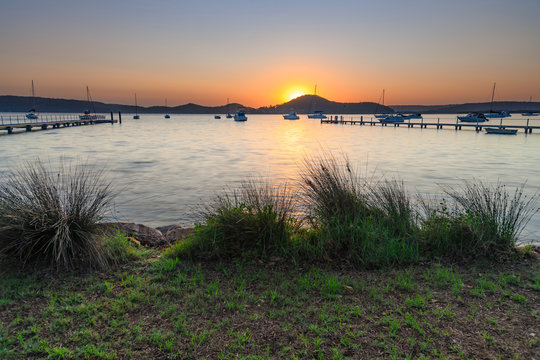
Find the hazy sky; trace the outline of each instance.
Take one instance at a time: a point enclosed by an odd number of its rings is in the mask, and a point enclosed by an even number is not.
[[[282,103],[295,93],[312,92],[316,82],[319,95],[337,101],[377,101],[385,87],[387,104],[433,104],[490,101],[492,85],[497,82],[496,100],[540,100],[540,0],[338,0],[328,1],[306,0],[196,0],[192,1],[174,0],[84,0],[0,0],[0,94],[29,95],[31,79],[35,81],[37,96],[84,99],[86,85],[90,86],[95,101],[132,103],[135,91],[141,106],[161,105],[167,97],[169,106],[192,102],[207,105],[223,104],[228,100],[254,106]]]

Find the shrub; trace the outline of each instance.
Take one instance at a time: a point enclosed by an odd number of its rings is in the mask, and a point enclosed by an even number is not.
[[[218,196],[212,207],[204,209],[205,223],[196,225],[194,233],[184,241],[171,247],[167,256],[185,256],[211,258],[232,258],[253,255],[265,257],[272,255],[283,254],[290,250],[289,239],[297,222],[292,218],[295,206],[294,197],[290,190],[285,186],[274,187],[266,182],[257,182],[253,180],[243,182],[240,189]]]
[[[5,177],[0,185],[0,253],[23,263],[36,263],[66,270],[81,267],[103,268],[108,266],[110,262],[103,245],[103,241],[97,224],[103,217],[113,197],[110,183],[104,180],[103,172],[81,164],[73,166],[62,163],[54,173],[48,170],[41,161],[28,162],[18,170],[13,171]]]
[[[516,243],[521,233],[530,219],[539,209],[534,207],[538,199],[538,194],[528,197],[523,192],[525,186],[518,187],[512,192],[507,191],[506,187],[499,183],[491,185],[478,180],[470,182],[466,180],[461,187],[446,191],[454,203],[455,210],[449,212],[445,206],[438,209],[430,209],[424,219],[423,236],[427,248],[440,256],[497,257],[514,252]]]
[[[359,266],[377,266],[417,261],[418,256],[418,246],[413,234],[416,229],[414,212],[410,204],[409,196],[405,190],[402,182],[385,180],[369,183],[365,178],[361,178],[345,156],[342,160],[336,159],[331,153],[315,158],[309,158],[304,161],[301,175],[303,194],[314,231],[307,238],[305,243],[299,243],[302,254],[307,257],[321,260],[328,259],[347,261]]]

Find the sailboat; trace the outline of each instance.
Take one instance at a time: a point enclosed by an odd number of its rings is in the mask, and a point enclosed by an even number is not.
[[[497,112],[492,110],[493,108],[494,95],[496,86],[496,84],[495,82],[493,88],[492,93],[491,104],[489,113],[485,114],[485,117],[488,118],[501,118],[508,117],[512,116],[507,112],[509,111],[499,111]]]
[[[327,117],[322,110],[314,110],[312,114],[308,114],[308,118],[311,119],[326,119]],[[316,85],[315,83],[314,92],[314,99],[316,98],[317,83]],[[312,106],[313,105],[315,104],[315,99],[313,102]]]
[[[227,113],[226,118],[230,119],[231,118],[234,116],[230,114],[229,107],[229,98],[227,98]]]
[[[140,119],[140,116],[138,114],[137,97],[135,92],[135,116],[134,114],[133,119]]]
[[[38,116],[40,115],[36,114],[35,105],[34,83],[32,79],[32,109],[30,109],[26,115],[25,115],[27,119],[37,119],[40,117]]]
[[[165,114],[164,118],[167,119],[171,118],[170,117],[170,115],[169,114]],[[167,109],[167,100],[165,97],[165,106]]]
[[[94,111],[92,115],[89,110],[85,110],[83,114],[79,115],[79,119],[82,120],[105,120],[105,116],[103,115],[96,115],[95,110],[88,86],[86,86],[87,98],[88,103],[90,107]]]
[[[375,115],[375,118],[382,119],[388,117],[388,114],[377,114],[378,111],[376,111]],[[379,103],[380,105],[381,103],[383,107],[384,105],[384,101],[385,89],[383,89],[382,92],[382,103],[380,102],[377,103],[377,108],[376,110],[378,110]]]
[[[540,115],[540,113],[536,112],[529,111],[529,112],[522,113],[522,116],[536,116]],[[532,97],[531,95],[529,102],[530,105],[532,102]]]

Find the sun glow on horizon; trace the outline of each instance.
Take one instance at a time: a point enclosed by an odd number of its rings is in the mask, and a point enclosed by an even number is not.
[[[282,99],[284,102],[287,102],[304,95],[308,94],[310,92],[303,87],[293,86],[295,87],[291,87],[286,91],[285,91],[283,96]]]

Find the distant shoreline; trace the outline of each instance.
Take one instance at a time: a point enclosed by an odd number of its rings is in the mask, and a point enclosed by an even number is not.
[[[299,114],[306,114],[311,113],[315,110],[321,110],[327,113],[336,114],[366,114],[399,112],[433,114],[454,114],[474,112],[484,112],[505,110],[511,113],[517,113],[533,111],[540,112],[540,102],[514,101],[507,101],[438,105],[396,105],[386,106],[372,102],[343,103],[333,101],[314,95],[304,95],[283,104],[256,108],[237,103],[233,103],[216,106],[207,106],[190,103],[177,106],[163,106],[137,107],[137,112],[143,114],[220,114],[233,113],[238,109],[243,109],[250,114],[287,114],[292,108]],[[62,99],[35,97],[37,111],[41,113],[81,113],[89,108],[90,104],[84,100]],[[0,112],[26,113],[30,109],[33,99],[25,96],[0,95]],[[135,106],[131,105],[94,102],[91,110],[100,113],[120,112],[127,113],[135,113]]]

